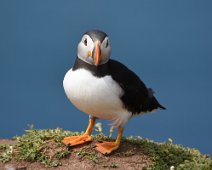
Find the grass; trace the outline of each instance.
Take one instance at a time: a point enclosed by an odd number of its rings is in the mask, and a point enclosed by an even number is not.
[[[70,155],[70,150],[64,145],[61,142],[62,139],[67,136],[78,135],[82,133],[75,132],[65,131],[61,129],[55,129],[53,130],[27,130],[26,133],[22,136],[15,137],[16,145],[9,145],[5,144],[0,146],[0,162],[6,163],[13,159],[18,161],[21,160],[32,162],[39,162],[47,167],[56,167],[62,165],[61,160]],[[180,145],[173,144],[171,139],[168,140],[168,142],[160,143],[154,142],[150,140],[146,139],[142,139],[137,137],[129,137],[121,139],[128,143],[132,145],[143,148],[145,154],[151,159],[153,163],[146,169],[151,170],[167,170],[171,167],[175,170],[212,170],[212,161],[208,155],[202,155],[198,150],[194,149],[187,148]],[[84,147],[76,153],[80,158],[87,159],[96,164],[100,164],[98,155],[92,147]],[[94,139],[97,140],[103,138],[103,136],[99,134],[94,136]],[[113,163],[110,168],[116,168],[119,166]]]

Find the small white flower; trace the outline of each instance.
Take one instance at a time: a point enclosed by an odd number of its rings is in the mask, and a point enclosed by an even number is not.
[[[176,167],[172,166],[171,165],[170,170],[175,170],[175,168]]]
[[[141,136],[137,136],[137,140],[138,139],[142,140],[143,138]]]
[[[100,123],[96,123],[95,126],[97,129],[95,129],[97,132],[102,133],[102,124]]]
[[[12,153],[13,153],[13,146],[9,146],[9,152]]]
[[[111,126],[110,129],[109,133],[109,137],[112,137],[112,135],[114,131],[114,126]]]

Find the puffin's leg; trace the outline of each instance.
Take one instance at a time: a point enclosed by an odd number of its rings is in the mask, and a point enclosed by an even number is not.
[[[103,154],[109,154],[113,151],[119,148],[122,136],[123,130],[125,130],[121,127],[119,127],[118,130],[118,134],[116,139],[115,142],[109,142],[105,141],[101,143],[97,143],[96,146],[96,148],[95,149]]]
[[[90,117],[88,126],[86,132],[84,134],[79,136],[75,136],[65,137],[62,141],[64,144],[72,146],[83,144],[87,142],[92,141],[91,134],[93,128],[95,123],[95,119],[94,117]]]

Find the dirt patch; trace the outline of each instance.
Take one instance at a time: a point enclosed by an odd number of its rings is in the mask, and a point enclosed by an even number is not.
[[[7,144],[12,145],[16,143],[16,141],[7,139],[0,139],[0,144]]]

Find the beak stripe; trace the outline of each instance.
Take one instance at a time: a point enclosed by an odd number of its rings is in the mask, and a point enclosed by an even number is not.
[[[99,63],[100,55],[100,47],[99,43],[96,43],[95,46],[94,61],[94,65],[95,63],[96,67]]]

